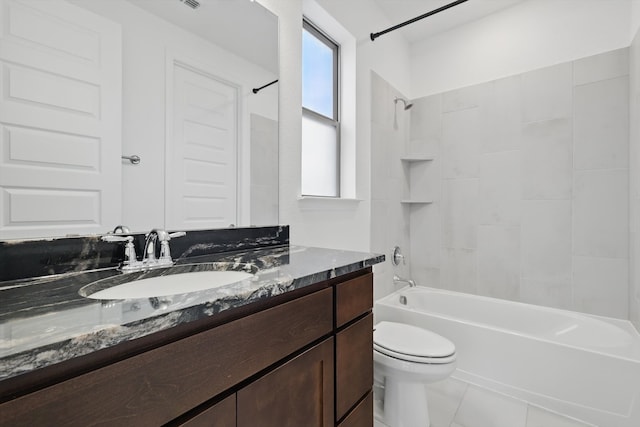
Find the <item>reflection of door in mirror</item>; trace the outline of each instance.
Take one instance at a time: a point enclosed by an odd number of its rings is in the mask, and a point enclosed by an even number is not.
[[[278,19],[255,1],[202,0],[196,11],[177,0],[0,0],[0,173],[0,239],[106,233],[122,222],[135,232],[145,232],[152,228],[188,229],[254,225],[272,225],[278,222],[277,159],[278,85],[272,85],[256,94],[252,90],[278,78],[277,43]],[[186,104],[180,119],[175,118],[168,108],[176,107],[169,94],[174,90],[173,70],[175,61],[197,75],[230,85],[235,91],[234,124],[222,125],[190,116],[195,108]],[[225,157],[202,154],[207,150],[200,139],[202,127],[214,133],[228,125],[235,131],[235,146],[222,148]],[[174,120],[182,120],[184,143],[194,136],[196,143],[188,142],[178,163],[166,149],[174,141]],[[235,175],[228,188],[213,191],[223,171],[230,176]],[[183,169],[177,180],[166,178],[173,166]],[[134,165],[120,157],[138,155],[142,162]],[[198,105],[208,90],[194,91]]]
[[[36,2],[24,3],[7,0],[0,0],[0,78],[4,93],[0,102],[0,238],[20,238],[103,232],[120,220],[120,131],[121,33],[119,25],[65,2]]]
[[[190,229],[223,228],[236,223],[236,198],[237,130],[237,89],[205,72],[174,62],[173,67],[173,93],[166,99],[174,105],[167,105],[167,110],[173,117],[172,138],[167,138],[166,179],[166,227],[170,229]]]

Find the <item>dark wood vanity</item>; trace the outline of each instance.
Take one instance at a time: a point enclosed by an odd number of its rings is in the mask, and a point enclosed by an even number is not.
[[[68,426],[111,425],[156,426],[160,425],[201,426],[310,426],[369,427],[373,425],[373,362],[372,358],[373,296],[371,267],[361,270],[179,326],[25,374],[0,384],[6,386],[0,406],[0,426],[63,425]]]

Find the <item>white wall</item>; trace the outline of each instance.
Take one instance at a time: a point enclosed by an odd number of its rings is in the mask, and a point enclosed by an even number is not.
[[[634,26],[640,25],[637,0],[616,0],[529,0],[466,25],[461,26],[411,46],[412,99],[489,81],[549,66],[616,49],[629,46],[632,21]],[[631,7],[636,11],[630,20]]]
[[[138,166],[123,162],[122,210],[122,223],[137,231],[146,231],[154,227],[164,227],[165,115],[165,77],[167,49],[178,57],[186,57],[215,70],[217,76],[241,86],[242,126],[240,133],[241,146],[238,154],[241,158],[240,198],[244,198],[245,204],[240,208],[241,223],[249,224],[247,203],[249,183],[248,169],[241,165],[248,164],[249,148],[249,114],[254,112],[272,119],[277,119],[277,111],[274,107],[277,92],[266,90],[257,95],[251,93],[252,88],[276,78],[272,73],[245,60],[203,39],[122,0],[75,0],[75,3],[122,25],[123,43],[123,122],[122,151],[124,155],[138,155],[143,159]]]
[[[637,33],[640,28],[640,0],[631,0],[631,26],[630,30],[631,34],[631,39],[634,40]]]
[[[638,31],[630,49],[630,158],[630,230],[630,266],[629,309],[630,319],[639,331],[640,329],[640,210],[640,31]]]
[[[319,200],[299,200],[300,190],[301,88],[301,44],[302,0],[259,0],[279,17],[280,29],[280,166],[280,222],[291,225],[291,242],[297,244],[366,251],[370,249],[370,109],[371,89],[370,70],[374,70],[403,91],[409,91],[409,52],[405,40],[397,34],[372,43],[368,37],[369,33],[391,25],[371,0],[355,0],[347,2],[336,0],[318,0],[318,4],[328,12],[355,37],[357,54],[356,123],[356,197],[363,201]]]

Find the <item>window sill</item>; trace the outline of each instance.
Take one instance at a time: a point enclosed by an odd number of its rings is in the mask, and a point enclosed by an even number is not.
[[[331,197],[311,196],[298,196],[297,199],[302,209],[309,210],[349,210],[355,208],[364,199]]]
[[[296,200],[303,201],[330,201],[341,202],[354,203],[363,201],[363,199],[351,198],[330,197],[314,196],[298,196]]]

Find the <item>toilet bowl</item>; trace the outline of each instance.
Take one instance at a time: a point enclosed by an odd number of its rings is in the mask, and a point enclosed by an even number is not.
[[[445,338],[425,329],[407,324],[383,321],[377,324],[374,329],[374,378],[379,390],[383,390],[383,422],[390,427],[426,427],[430,425],[427,403],[426,384],[444,379],[451,375],[455,369],[456,356],[454,344]]]

